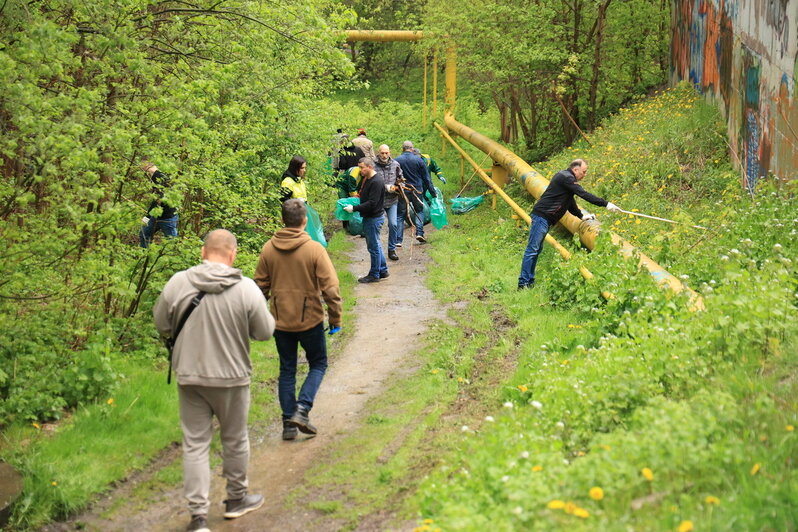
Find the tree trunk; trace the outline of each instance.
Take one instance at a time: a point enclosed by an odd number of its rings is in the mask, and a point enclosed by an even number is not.
[[[596,32],[594,44],[594,59],[591,80],[589,90],[588,128],[593,129],[596,124],[596,101],[602,61],[601,55],[601,50],[604,33],[606,14],[608,8],[611,0],[605,0],[598,8],[596,24]]]

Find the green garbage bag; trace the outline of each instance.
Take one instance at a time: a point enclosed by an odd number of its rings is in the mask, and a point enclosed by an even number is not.
[[[452,212],[455,214],[463,214],[472,210],[481,204],[484,200],[484,196],[480,196],[476,197],[461,197],[453,198],[449,201],[452,205]]]
[[[310,204],[306,204],[307,212],[307,222],[306,231],[314,241],[316,241],[326,248],[328,244],[324,235],[322,222],[318,213]]]
[[[352,235],[366,236],[363,230],[363,220],[361,214],[357,212],[348,213],[342,208],[347,205],[360,205],[360,197],[345,197],[337,200],[335,215],[337,219],[346,222],[345,227],[346,231]]]
[[[365,232],[363,228],[363,218],[359,212],[353,212],[351,218],[348,223],[346,228],[347,232],[351,235],[358,236],[365,236]]]
[[[444,200],[442,192],[439,188],[435,187],[436,194],[436,198],[431,198],[428,192],[425,194],[427,202],[431,205],[429,210],[431,221],[433,225],[436,229],[440,229],[448,224],[448,222]]]
[[[335,215],[336,219],[343,221],[350,221],[354,215],[360,213],[349,213],[344,210],[345,205],[351,205],[355,206],[360,204],[360,197],[346,197],[337,200]]]

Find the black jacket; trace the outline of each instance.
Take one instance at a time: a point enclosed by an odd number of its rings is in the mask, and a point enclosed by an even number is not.
[[[156,194],[158,199],[152,200],[147,210],[147,214],[150,215],[150,213],[155,207],[160,206],[162,209],[162,214],[155,219],[161,220],[170,219],[176,216],[176,208],[169,205],[162,200],[165,189],[169,187],[171,183],[167,177],[157,169],[152,175],[151,179],[153,186],[153,193]]]
[[[376,174],[369,179],[362,182],[360,193],[360,204],[354,206],[354,210],[361,213],[364,218],[375,218],[383,215],[384,208],[385,190],[384,180]]]
[[[339,152],[339,158],[337,170],[348,170],[349,168],[357,166],[361,158],[365,157],[364,153],[362,149],[350,143],[348,146],[343,146]]]
[[[573,196],[576,195],[597,206],[606,207],[609,201],[593,195],[584,190],[578,183],[575,176],[571,170],[564,170],[557,173],[552,179],[549,185],[534,206],[532,213],[545,218],[552,224],[557,223],[567,211],[580,219],[583,213],[577,206]]]

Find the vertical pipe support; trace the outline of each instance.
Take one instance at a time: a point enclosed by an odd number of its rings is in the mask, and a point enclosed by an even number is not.
[[[427,91],[428,69],[428,57],[426,54],[423,59],[424,65],[423,92],[422,101],[422,126],[425,131],[427,127]]]
[[[432,90],[432,116],[433,120],[437,118],[438,87],[438,58],[437,49],[433,53],[433,60],[432,67],[433,71],[432,76],[433,81],[432,82],[433,85]]]
[[[451,44],[447,49],[446,71],[445,80],[445,107],[446,113],[454,115],[456,108],[456,81],[457,77],[456,50],[455,45]]]

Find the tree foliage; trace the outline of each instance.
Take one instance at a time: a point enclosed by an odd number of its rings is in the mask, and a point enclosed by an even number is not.
[[[532,159],[545,156],[577,138],[580,129],[591,129],[629,98],[643,94],[651,87],[663,83],[666,74],[669,4],[661,0],[543,0],[521,4],[507,0],[478,0],[454,5],[444,0],[429,0],[426,7],[425,30],[436,37],[435,47],[443,48],[453,41],[458,51],[458,74],[471,82],[475,95],[484,107],[495,106],[501,115],[501,140],[508,143],[522,141],[526,152]]]
[[[198,236],[213,227],[229,227],[240,236],[240,244],[256,249],[276,223],[278,178],[291,155],[308,151],[317,139],[310,100],[351,76],[351,65],[340,49],[340,30],[352,24],[352,12],[330,0],[307,0],[285,3],[239,0],[195,1],[99,0],[90,2],[9,0],[0,4],[0,230],[5,248],[0,270],[0,399],[0,425],[15,418],[57,418],[63,407],[100,395],[114,382],[110,351],[152,344],[142,311],[150,307],[154,292],[171,273],[196,261],[197,239],[180,239],[143,250],[137,247],[139,224],[153,192],[138,163],[143,156],[152,159],[173,181],[165,199],[179,208],[181,234]]]

